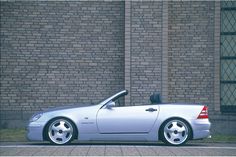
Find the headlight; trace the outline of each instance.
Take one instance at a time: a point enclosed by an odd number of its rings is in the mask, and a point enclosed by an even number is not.
[[[38,114],[37,114],[33,116],[32,117],[30,120],[30,122],[37,121],[42,115],[42,113]]]

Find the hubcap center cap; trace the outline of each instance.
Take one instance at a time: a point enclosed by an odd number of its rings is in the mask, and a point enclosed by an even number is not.
[[[179,132],[176,130],[175,129],[174,134],[177,134]]]
[[[60,130],[59,129],[59,133],[62,133],[64,131]]]

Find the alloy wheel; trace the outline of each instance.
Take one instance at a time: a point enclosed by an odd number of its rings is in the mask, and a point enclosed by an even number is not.
[[[189,132],[190,132],[189,128],[186,123],[181,120],[174,119],[167,122],[164,126],[164,135],[165,141],[169,144],[176,145],[180,145],[184,143],[188,140],[189,136]]]
[[[73,138],[73,131],[74,133],[73,125],[68,120],[64,119],[58,119],[56,120],[55,120],[49,125],[48,130],[48,134],[50,141],[56,144],[66,144],[70,142]]]

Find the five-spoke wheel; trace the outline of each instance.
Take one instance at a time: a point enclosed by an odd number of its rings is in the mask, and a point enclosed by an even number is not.
[[[55,144],[66,144],[70,143],[73,139],[74,137],[75,129],[72,123],[68,120],[63,118],[59,118],[54,120],[49,123],[47,131],[48,135],[49,141]]]
[[[189,138],[191,134],[191,131],[187,123],[184,121],[180,119],[173,119],[166,121],[163,125],[161,133],[162,135],[162,139],[166,144],[175,145],[180,145],[186,143]]]

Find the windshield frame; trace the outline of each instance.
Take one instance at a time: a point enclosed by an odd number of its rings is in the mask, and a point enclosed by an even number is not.
[[[101,107],[102,107],[108,103],[108,102],[113,101],[123,96],[129,95],[128,94],[128,90],[123,90],[119,92],[115,94],[114,94],[111,96],[105,99],[104,99],[97,104],[101,105]]]

